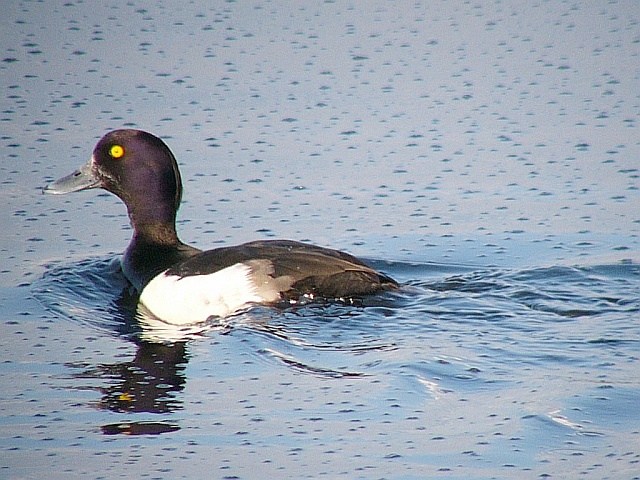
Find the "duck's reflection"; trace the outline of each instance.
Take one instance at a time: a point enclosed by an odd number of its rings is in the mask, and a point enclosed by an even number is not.
[[[92,405],[99,409],[120,413],[135,414],[139,413],[168,414],[182,408],[182,400],[179,395],[186,385],[185,369],[188,361],[187,342],[179,342],[163,344],[139,340],[135,356],[131,360],[88,367],[83,364],[82,371],[75,374],[74,378],[97,379],[100,386],[87,388],[100,392],[101,398]],[[149,421],[132,421],[133,417],[127,416],[126,421],[100,426],[104,434],[156,434],[179,430],[178,426],[172,423]]]
[[[211,329],[221,327],[220,323],[203,324],[184,328],[170,325],[153,318],[138,305],[138,296],[122,273],[118,256],[83,260],[77,263],[53,266],[48,269],[40,280],[34,283],[33,294],[48,310],[68,319],[108,331],[135,345],[135,355],[114,363],[68,365],[76,370],[72,377],[86,380],[87,384],[75,388],[98,391],[101,399],[91,404],[98,409],[121,413],[124,417],[122,422],[100,427],[105,434],[155,434],[173,431],[180,428],[173,422],[155,421],[156,417],[163,419],[183,406],[182,393],[186,383],[185,369],[189,360],[189,344],[192,339],[200,338]]]
[[[187,361],[187,351],[185,341],[172,344],[159,344],[147,342],[139,342],[135,357],[130,361],[108,365],[102,365],[100,369],[103,375],[112,379],[113,384],[108,387],[102,389],[103,396],[99,403],[100,408],[116,412],[130,412],[167,413],[181,408],[181,401],[176,394],[184,389],[185,381],[184,371]]]
[[[100,365],[84,372],[83,375],[108,381],[108,386],[100,386],[101,399],[94,405],[99,409],[122,413],[138,413],[167,414],[183,408],[180,393],[185,387],[186,382],[185,369],[189,360],[188,341],[210,329],[205,324],[197,328],[177,329],[163,322],[157,321],[138,305],[136,296],[125,290],[117,303],[117,318],[124,320],[118,332],[131,339],[136,344],[136,352],[133,359],[116,363]],[[118,434],[141,435],[159,434],[180,430],[179,426],[172,422],[156,421],[134,421],[129,415],[124,421],[101,426],[101,431],[108,435]]]
[[[182,407],[182,403],[177,393],[183,390],[186,380],[184,372],[188,358],[186,343],[162,344],[147,342],[140,342],[135,356],[132,361],[101,366],[102,374],[112,378],[113,382],[110,386],[101,389],[103,395],[98,404],[99,408],[119,412],[137,413],[144,412],[158,414],[170,413]],[[100,428],[104,434],[149,435],[172,432],[181,429],[176,423],[159,421],[126,421],[104,425]]]

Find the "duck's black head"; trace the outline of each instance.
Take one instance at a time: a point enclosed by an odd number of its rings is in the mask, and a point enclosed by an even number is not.
[[[102,137],[95,147],[89,162],[73,173],[54,182],[43,189],[46,193],[61,194],[93,188],[102,188],[120,197],[127,207],[131,222],[137,235],[144,235],[147,231],[156,235],[165,230],[168,237],[175,236],[175,218],[181,199],[182,190],[180,174],[175,158],[164,142],[156,136],[141,130],[123,129],[113,131]]]

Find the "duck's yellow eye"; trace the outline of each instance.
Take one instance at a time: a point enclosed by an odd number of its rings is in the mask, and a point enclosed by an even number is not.
[[[109,153],[112,158],[117,159],[121,158],[124,154],[124,149],[122,146],[118,145],[114,145],[110,148]]]

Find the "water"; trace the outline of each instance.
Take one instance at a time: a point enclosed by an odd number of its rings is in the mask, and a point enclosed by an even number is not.
[[[184,342],[159,343],[135,325],[131,308],[120,294],[124,281],[110,258],[52,266],[31,290],[48,311],[39,322],[12,322],[5,329],[30,351],[23,362],[7,361],[4,366],[10,378],[29,374],[38,378],[38,388],[7,394],[13,405],[28,404],[28,413],[6,415],[3,428],[9,438],[8,457],[15,462],[23,453],[43,455],[54,471],[112,477],[130,468],[153,475],[206,477],[212,468],[220,476],[254,477],[260,472],[275,476],[338,476],[366,478],[444,476],[481,478],[573,474],[576,470],[599,477],[634,475],[640,457],[635,447],[640,421],[635,407],[640,397],[635,366],[638,360],[640,327],[634,320],[639,308],[637,289],[640,267],[630,263],[584,267],[549,267],[522,269],[474,268],[454,265],[389,263],[378,265],[408,284],[403,292],[372,300],[367,306],[313,305],[281,310],[255,308]],[[68,460],[80,447],[105,461],[80,469]],[[28,472],[34,469],[11,464],[9,472]]]
[[[218,5],[121,4],[69,2],[45,8],[40,3],[10,1],[1,28],[2,124],[0,270],[0,478],[9,478],[525,478],[638,478],[640,474],[640,385],[637,369],[640,352],[639,179],[640,137],[637,130],[640,38],[635,2],[581,4],[368,2],[368,9],[342,3],[229,2]],[[262,238],[291,238],[349,250],[402,282],[404,288],[358,305],[305,305],[282,309],[259,307],[202,328],[178,332],[142,324],[116,260],[131,236],[124,207],[114,197],[94,191],[61,197],[41,196],[40,187],[85,162],[96,139],[109,129],[126,126],[148,129],[166,139],[181,165],[186,190],[178,227],[184,240],[204,248]]]

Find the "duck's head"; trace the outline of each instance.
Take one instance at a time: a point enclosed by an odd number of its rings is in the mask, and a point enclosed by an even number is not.
[[[95,147],[90,160],[76,171],[44,187],[44,193],[63,194],[93,188],[102,188],[118,196],[126,204],[133,227],[138,231],[149,225],[174,225],[176,213],[181,200],[182,189],[180,175],[175,157],[164,142],[152,134],[140,130],[123,129],[113,131],[102,137]]]

